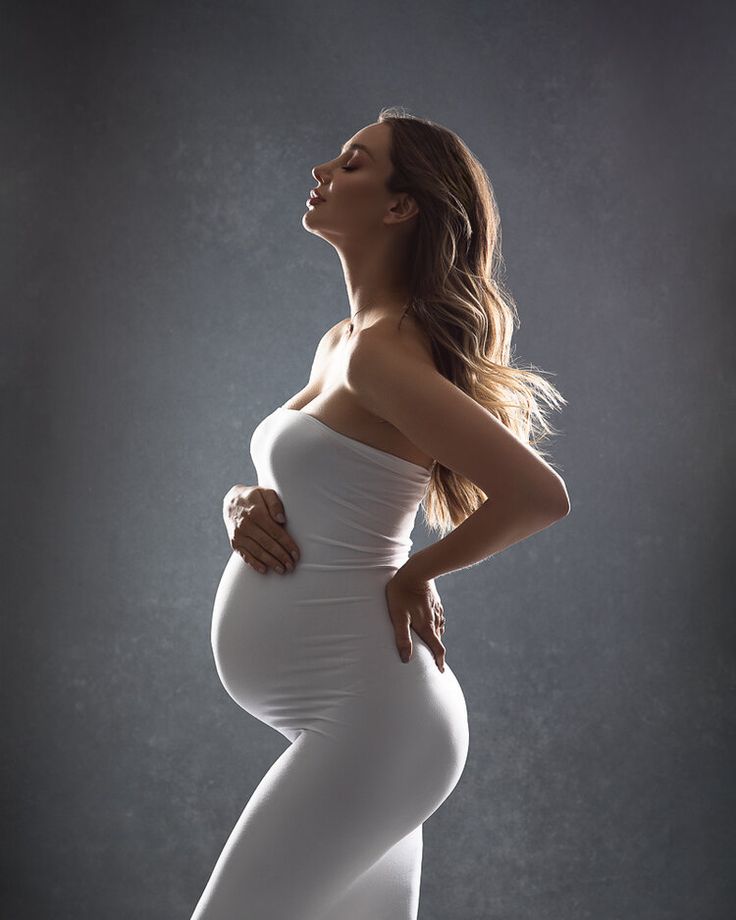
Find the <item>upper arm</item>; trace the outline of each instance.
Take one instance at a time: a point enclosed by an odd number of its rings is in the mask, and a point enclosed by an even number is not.
[[[357,399],[367,410],[391,423],[419,448],[446,467],[474,483],[488,496],[510,496],[559,509],[567,504],[567,492],[560,476],[489,411],[446,378],[422,355],[404,347],[393,337],[377,329],[364,330],[351,353],[347,371],[348,385]]]

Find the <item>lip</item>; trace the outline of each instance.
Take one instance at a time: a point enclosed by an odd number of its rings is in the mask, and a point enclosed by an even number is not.
[[[325,199],[318,193],[316,189],[311,189],[310,192],[310,199],[315,200],[325,201]]]
[[[306,201],[307,206],[315,206],[326,201],[320,197],[309,197]]]

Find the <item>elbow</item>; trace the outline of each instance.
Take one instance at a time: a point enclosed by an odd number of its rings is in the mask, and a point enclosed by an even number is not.
[[[541,526],[545,527],[567,516],[571,510],[571,506],[568,493],[564,483],[560,478],[556,478],[554,482],[545,484],[546,487],[531,489],[527,486],[506,494],[515,496],[511,499],[511,504],[534,520],[540,522]]]
[[[568,515],[571,509],[571,506],[567,490],[563,482],[560,482],[561,488],[557,490],[550,503],[550,510],[553,515],[555,520],[561,519]]]
[[[545,517],[549,518],[551,523],[563,518],[569,514],[571,507],[568,493],[565,484],[560,478],[556,478],[550,489],[540,496],[537,503],[538,510],[543,511]]]

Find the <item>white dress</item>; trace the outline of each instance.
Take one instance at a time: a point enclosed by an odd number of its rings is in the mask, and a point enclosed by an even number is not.
[[[413,655],[408,663],[401,662],[385,595],[385,584],[410,555],[412,527],[431,475],[424,467],[339,433],[306,412],[280,407],[258,424],[249,443],[260,486],[276,489],[284,505],[288,529],[301,551],[292,573],[257,573],[235,552],[231,553],[215,595],[211,637],[214,660],[223,686],[240,707],[284,735],[291,742],[258,784],[232,831],[193,914],[191,920],[417,920],[422,855],[422,824],[452,792],[465,768],[469,739],[465,696],[449,665],[441,673],[427,644],[412,630]]]

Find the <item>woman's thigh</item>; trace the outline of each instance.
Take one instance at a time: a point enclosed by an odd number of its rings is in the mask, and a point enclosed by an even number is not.
[[[406,884],[406,872],[418,874],[421,857],[421,824],[438,806],[437,789],[423,782],[421,775],[410,776],[403,746],[352,733],[352,740],[304,730],[271,766],[245,806],[216,863],[191,920],[324,920],[324,915],[354,884],[353,903],[366,903],[367,890],[359,878],[375,866],[374,879],[384,878],[383,889],[388,890],[394,868],[402,874],[393,890],[399,901],[409,901],[418,889],[414,875]],[[412,913],[397,914],[390,920],[412,920]],[[360,914],[350,914],[357,920],[362,920]],[[369,920],[380,920],[375,912]],[[394,855],[389,852],[401,842]]]
[[[324,914],[324,920],[417,920],[421,882],[423,847],[423,825],[419,825],[382,855],[379,860],[349,885],[328,908]]]

